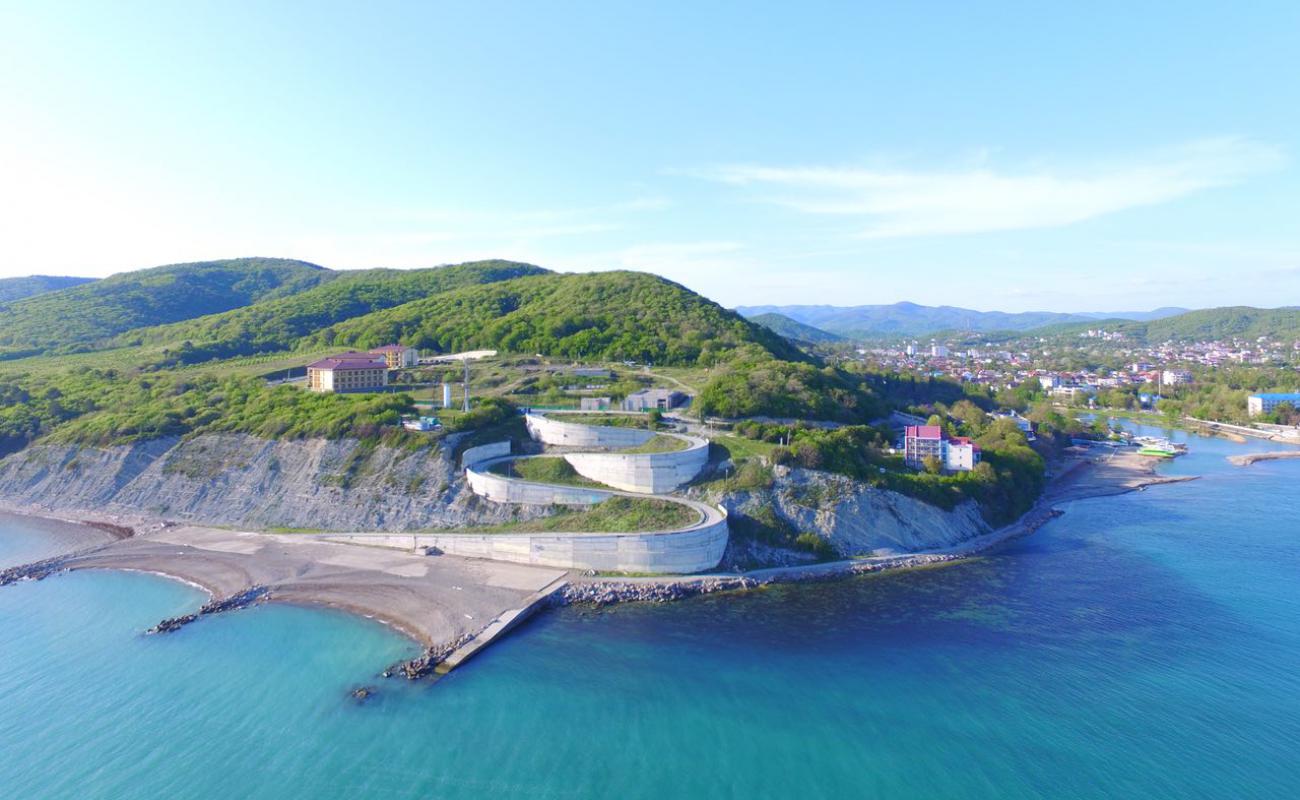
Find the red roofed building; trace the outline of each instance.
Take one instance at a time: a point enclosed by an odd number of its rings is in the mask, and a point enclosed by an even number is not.
[[[907,465],[919,469],[923,467],[925,458],[933,457],[943,461],[943,432],[941,427],[925,425],[923,426],[908,426],[905,431],[904,448],[904,460]]]
[[[922,425],[924,426],[909,426],[905,429],[904,444],[904,459],[906,464],[915,469],[922,469],[925,465],[925,459],[932,457],[938,460],[945,471],[971,471],[980,460],[981,452],[979,446],[966,437],[949,438],[940,426]]]
[[[414,348],[408,347],[398,344],[392,344],[376,348],[369,351],[370,354],[384,357],[390,370],[402,369],[416,366],[418,362],[418,351]]]
[[[385,356],[365,353],[350,352],[330,356],[308,365],[307,370],[308,376],[307,385],[310,390],[320,392],[364,392],[384,388],[388,383],[388,364]]]

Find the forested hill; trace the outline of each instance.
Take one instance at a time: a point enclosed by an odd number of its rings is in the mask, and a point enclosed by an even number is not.
[[[540,267],[511,261],[493,260],[413,270],[374,269],[340,273],[334,280],[288,297],[266,300],[242,308],[172,324],[128,331],[111,342],[116,346],[173,344],[179,361],[191,363],[217,358],[281,351],[294,348],[301,338],[338,323],[457,288],[549,273]]]
[[[780,314],[774,313],[766,313],[749,317],[750,321],[763,326],[794,342],[819,343],[842,341],[842,337],[807,324],[802,323]]]
[[[714,364],[729,359],[737,350],[760,351],[782,360],[801,361],[807,359],[795,346],[770,331],[673,282],[651,274],[627,272],[540,275],[454,290],[345,322],[314,334],[305,344],[342,347],[370,347],[390,342],[447,352],[483,348],[587,360],[632,360],[668,365]]]
[[[1138,340],[1155,343],[1167,341],[1208,341],[1234,338],[1253,339],[1260,337],[1300,340],[1300,308],[1290,307],[1270,309],[1239,306],[1198,310],[1147,322],[1115,320],[1046,328],[1032,333],[1055,334],[1069,334],[1092,328],[1124,333]]]
[[[31,276],[0,279],[0,311],[8,303],[49,292],[93,282],[93,278],[36,275]]]
[[[1260,309],[1249,307],[1222,307],[1191,312],[1147,323],[1143,326],[1146,338],[1153,341],[1218,339],[1230,337],[1254,338],[1264,336],[1287,338],[1300,338],[1300,309],[1294,308]]]
[[[0,311],[0,351],[67,351],[85,348],[93,343],[134,328],[188,319],[240,307],[264,299],[292,295],[336,277],[340,274],[306,262],[285,259],[245,258],[171,265],[119,274],[103,280],[18,300]]]

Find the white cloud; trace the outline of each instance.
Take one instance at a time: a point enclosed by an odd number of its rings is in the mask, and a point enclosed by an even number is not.
[[[1206,189],[1237,183],[1251,175],[1281,167],[1287,161],[1277,148],[1242,138],[1228,137],[1192,142],[1141,158],[1069,168],[1038,166],[1017,171],[999,171],[984,166],[948,171],[917,171],[852,167],[731,165],[691,173],[697,176],[744,188],[760,187],[765,193],[761,199],[807,213],[862,218],[861,237],[881,238],[960,234],[1063,226],[1136,207],[1165,203]]]

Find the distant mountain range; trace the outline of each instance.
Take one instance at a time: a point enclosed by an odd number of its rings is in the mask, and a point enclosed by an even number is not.
[[[930,307],[908,302],[889,305],[870,305],[846,307],[823,305],[775,306],[742,306],[735,309],[738,313],[766,325],[755,317],[778,315],[800,324],[845,338],[870,338],[904,336],[921,336],[942,331],[1025,331],[1047,326],[1112,319],[1119,319],[1145,322],[1183,314],[1187,309],[1169,307],[1140,312],[1090,312],[1070,313],[1048,312],[985,312],[949,306]]]

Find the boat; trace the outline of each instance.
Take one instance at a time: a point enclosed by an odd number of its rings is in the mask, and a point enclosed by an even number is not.
[[[1153,446],[1143,446],[1136,452],[1140,456],[1164,459],[1173,459],[1179,454],[1172,449],[1161,448]]]
[[[1172,459],[1187,452],[1187,446],[1183,444],[1176,444],[1165,438],[1150,436],[1139,436],[1134,438],[1134,443],[1138,445],[1138,455],[1149,457],[1165,459]]]

